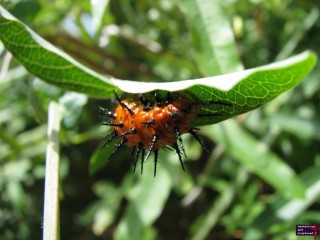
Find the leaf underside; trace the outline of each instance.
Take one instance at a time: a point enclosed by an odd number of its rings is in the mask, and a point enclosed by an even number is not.
[[[87,68],[43,39],[14,17],[0,6],[0,38],[7,50],[11,52],[20,63],[31,73],[49,83],[64,89],[86,94],[92,97],[99,98],[109,98],[114,97],[113,91],[134,93],[141,92],[141,93],[156,90],[160,90],[173,91],[188,98],[192,101],[202,102],[203,104],[199,113],[200,117],[196,118],[191,125],[198,126],[216,123],[257,108],[298,84],[311,70],[316,62],[316,57],[314,53],[307,51],[293,58],[285,64],[270,65],[233,74],[203,79],[191,80],[167,83],[147,83],[123,81],[109,77],[103,76]],[[215,104],[211,102],[227,102],[228,105]],[[126,87],[130,82],[130,88]]]

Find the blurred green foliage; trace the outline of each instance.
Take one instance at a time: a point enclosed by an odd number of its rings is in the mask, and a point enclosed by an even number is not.
[[[108,128],[101,126],[97,112],[98,106],[111,107],[114,103],[89,99],[83,95],[63,91],[44,83],[30,75],[0,46],[0,122],[0,239],[40,239],[43,208],[44,166],[46,139],[46,117],[48,102],[54,98],[63,108],[63,128],[60,134],[61,144],[61,204],[60,209],[61,239],[113,239],[182,239],[294,239],[296,223],[320,223],[320,148],[320,65],[294,90],[282,95],[262,108],[219,125],[207,126],[202,136],[211,154],[207,154],[186,135],[184,139],[188,156],[185,162],[188,171],[183,173],[173,152],[161,152],[157,178],[153,179],[151,161],[147,164],[143,175],[133,174],[126,161],[130,151],[124,151],[93,175],[89,174],[89,163]],[[95,71],[125,79],[169,81],[173,79],[184,79],[199,77],[199,73],[194,64],[190,59],[189,34],[182,11],[174,1],[165,0],[155,1],[106,0],[102,1],[41,1],[32,0],[28,1],[0,1],[10,12],[30,26],[38,33]],[[319,5],[316,1],[278,0],[232,1],[223,1],[223,9],[233,26],[240,56],[246,68],[262,65],[288,56],[308,48],[319,53],[320,32]],[[245,154],[255,153],[257,148],[268,154],[274,154],[300,176],[307,190],[304,198],[296,199],[274,189],[254,174],[254,170],[245,168],[237,159],[246,159]],[[113,150],[111,145],[98,155],[107,158],[107,152]],[[234,130],[230,135],[224,128]]]

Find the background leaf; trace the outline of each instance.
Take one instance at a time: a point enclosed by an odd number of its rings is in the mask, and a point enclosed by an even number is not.
[[[230,24],[230,22],[219,1],[180,0],[179,2],[183,12],[185,12],[185,16],[189,26],[192,43],[191,54],[195,56],[195,61],[203,77],[206,76],[218,75],[230,72],[242,71],[243,67],[238,56],[238,52],[234,43],[233,33]]]
[[[241,162],[245,166],[263,179],[285,196],[292,198],[303,198],[305,193],[305,186],[291,168],[273,153],[268,151],[268,147],[264,144],[258,142],[251,136],[243,130],[240,127],[235,121],[229,120],[227,122],[205,128],[205,132],[214,138],[219,143],[223,145],[231,156]]]
[[[288,199],[281,196],[276,196],[267,206],[264,212],[257,218],[255,222],[246,234],[244,239],[260,238],[262,230],[265,231],[270,231],[271,226],[277,222],[279,223],[283,223],[283,221],[292,221],[296,218],[299,222],[299,218],[304,211],[315,201],[320,198],[320,177],[318,173],[320,169],[315,168],[304,172],[301,178],[305,185],[309,186],[306,190],[306,198],[298,200],[299,199]]]
[[[152,164],[148,164],[144,174],[140,178],[141,184],[132,189],[131,199],[132,198],[131,203],[126,210],[126,213],[119,225],[114,239],[142,239],[146,235],[145,230],[158,218],[161,213],[161,210],[166,202],[170,192],[172,179],[166,170],[160,172],[162,173],[157,174],[157,179],[153,178],[152,168],[153,168]]]

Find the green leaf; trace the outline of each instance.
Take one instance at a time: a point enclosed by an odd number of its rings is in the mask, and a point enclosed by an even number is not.
[[[317,61],[316,55],[313,52],[307,51],[283,61],[239,72],[217,76],[185,81],[160,83],[123,81],[115,80],[112,82],[125,92],[136,93],[148,92],[156,90],[177,91],[187,96],[192,97],[203,103],[202,107],[199,114],[210,115],[218,115],[213,117],[199,117],[193,121],[193,126],[199,126],[217,123],[232,117],[255,109],[270,101],[282,93],[297,85],[312,69]],[[210,104],[211,102],[229,102],[233,106],[228,106],[217,104]]]
[[[267,119],[268,124],[273,126],[278,127],[283,131],[285,131],[290,133],[303,139],[307,139],[308,140],[313,139],[320,140],[320,127],[318,121],[311,121],[313,120],[304,119],[293,114],[279,113],[275,113]]]
[[[109,97],[113,96],[112,89],[116,89],[118,87],[113,86],[110,79],[96,73],[82,65],[60,50],[49,43],[39,36],[25,25],[19,21],[4,9],[0,5],[0,39],[6,47],[29,72],[37,76],[43,80],[49,83],[65,89],[87,94],[94,97]]]
[[[276,155],[269,150],[267,146],[255,139],[238,125],[234,120],[230,120],[223,123],[204,128],[206,134],[208,134],[216,141],[225,147],[229,154],[271,185],[282,194],[287,197],[291,197],[300,198],[304,197],[305,191],[305,187],[298,176],[295,173],[292,168],[288,165]]]
[[[186,89],[187,94],[198,96],[203,102],[210,101],[226,101],[232,104],[232,107],[214,105],[202,107],[200,114],[213,114],[217,113],[220,116],[197,118],[194,123],[196,126],[216,123],[237,115],[250,111],[257,108],[298,84],[312,69],[316,62],[316,55],[307,51],[306,52],[278,63],[267,65],[262,67],[239,72],[233,74],[223,75],[212,79],[208,79],[208,81],[217,81],[225,86],[233,81],[235,81],[233,86],[226,88],[222,91],[217,89],[199,85]],[[239,82],[235,78],[242,78]]]
[[[109,4],[109,0],[93,0],[89,1],[91,2],[92,20],[94,30],[94,34],[96,35],[102,25],[102,21],[105,13],[105,11]]]
[[[194,101],[201,102],[202,106],[199,113],[203,115],[198,117],[193,121],[193,126],[198,126],[216,123],[257,108],[298,84],[311,70],[316,62],[316,55],[308,51],[283,61],[261,67],[215,77],[210,77],[193,80],[188,80],[176,82],[157,83],[147,82],[139,82],[109,78],[103,76],[85,67],[44,40],[23,24],[16,19],[0,6],[0,39],[8,50],[33,74],[50,83],[66,89],[87,94],[94,97],[102,97],[106,98],[114,96],[112,90],[115,89],[130,93],[143,93],[158,90],[164,90],[172,92],[176,92]],[[213,102],[222,102],[230,103],[228,106],[220,104],[213,104]]]
[[[252,226],[248,230],[245,235],[244,239],[261,239],[263,235],[267,232],[270,227],[278,223],[283,222],[287,222],[293,220],[301,215],[310,206],[316,201],[320,199],[320,177],[319,173],[320,169],[317,167],[307,169],[302,175],[301,178],[303,182],[307,187],[305,197],[302,199],[288,199],[282,196],[278,195],[275,198],[271,203],[267,205],[266,209],[254,222]]]
[[[141,177],[140,181],[133,190],[132,198],[124,216],[119,224],[115,235],[115,239],[130,239],[137,240],[142,239],[148,226],[150,226],[160,215],[163,209],[168,197],[171,190],[172,180],[169,174],[165,168],[162,169],[162,171],[158,171],[156,179],[154,178],[152,168],[153,170],[153,165],[150,161],[148,164],[145,164],[145,169],[144,173]]]
[[[200,216],[195,222],[191,230],[192,237],[189,239],[196,240],[201,240],[206,238],[210,231],[216,225],[223,214],[230,206],[236,195],[237,190],[243,186],[247,182],[248,176],[247,170],[243,166],[237,173],[235,177],[235,182],[224,187],[219,196],[212,204],[205,214]]]
[[[93,155],[91,156],[90,161],[90,168],[89,170],[90,174],[94,174],[95,173],[102,168],[108,163],[108,159],[111,155],[114,150],[114,146],[109,145],[104,147],[102,147],[109,137],[109,136],[105,139],[104,139],[100,146],[96,149]],[[129,152],[125,151],[119,151],[116,156],[117,159],[124,159],[125,156],[128,156]],[[112,159],[110,160],[115,160],[113,159]]]
[[[191,34],[192,42],[191,50],[195,59],[195,61],[199,69],[203,76],[207,76],[218,75],[242,70],[243,68],[240,62],[239,56],[234,39],[233,34],[228,17],[223,11],[220,2],[216,0],[180,0],[179,2],[187,20]]]
[[[70,129],[74,127],[78,122],[81,115],[83,106],[87,103],[87,99],[86,95],[71,92],[67,92],[60,98],[59,103],[62,109],[62,123],[65,128]]]

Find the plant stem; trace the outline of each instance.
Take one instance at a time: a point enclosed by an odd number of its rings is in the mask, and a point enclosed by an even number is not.
[[[44,221],[43,226],[43,240],[59,240],[59,199],[58,195],[59,191],[59,144],[60,116],[59,105],[55,102],[49,102],[48,117],[48,127],[47,132],[48,138],[48,142],[46,154],[46,161],[45,184],[44,209],[44,213],[43,217]]]

